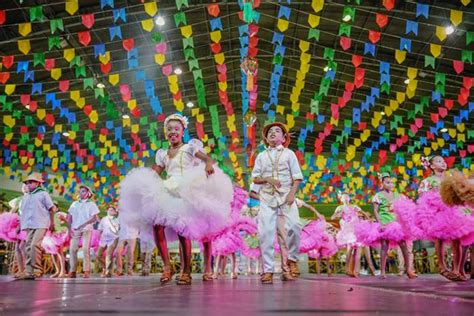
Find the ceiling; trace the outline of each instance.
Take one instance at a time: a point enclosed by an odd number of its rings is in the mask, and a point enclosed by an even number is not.
[[[210,152],[243,184],[260,141],[260,130],[267,121],[275,120],[287,123],[293,133],[291,148],[297,152],[308,178],[315,172],[335,173],[343,178],[309,179],[305,193],[329,197],[333,192],[315,188],[314,182],[346,187],[352,175],[361,177],[383,166],[407,166],[409,176],[419,175],[419,160],[411,155],[435,152],[454,159],[451,164],[468,170],[472,165],[469,157],[474,151],[474,104],[470,95],[473,74],[472,59],[474,10],[471,1],[392,1],[366,1],[255,1],[250,26],[238,16],[243,4],[236,1],[158,1],[156,6],[138,1],[104,0],[100,1],[78,0],[77,12],[71,2],[67,13],[65,1],[14,1],[0,2],[6,20],[0,26],[0,58],[5,57],[1,71],[4,88],[0,88],[3,119],[0,137],[3,141],[1,164],[7,175],[16,176],[18,171],[49,171],[56,157],[57,163],[51,170],[61,172],[64,178],[56,183],[56,188],[67,195],[78,181],[91,181],[106,196],[113,195],[120,176],[136,165],[151,163],[153,152],[163,139],[162,122],[165,116],[180,110],[190,118],[190,136],[203,139]],[[249,45],[258,62],[256,89],[249,94],[240,65]],[[28,39],[30,49],[22,53],[18,44]],[[450,36],[443,33],[445,26],[458,24]],[[165,25],[147,24],[159,16],[164,19]],[[164,74],[178,68],[182,69],[182,75]],[[13,55],[13,64],[8,68],[8,57]],[[375,21],[386,15],[386,24]],[[43,52],[46,66],[40,62]],[[177,85],[169,84],[175,77]],[[37,114],[43,108],[45,116]],[[411,76],[412,84],[405,82]]]

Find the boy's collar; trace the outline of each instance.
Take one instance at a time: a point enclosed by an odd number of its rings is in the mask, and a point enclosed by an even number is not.
[[[267,147],[267,150],[271,151],[275,150],[280,151],[284,149],[285,147],[281,144],[279,145],[274,147],[270,146]]]

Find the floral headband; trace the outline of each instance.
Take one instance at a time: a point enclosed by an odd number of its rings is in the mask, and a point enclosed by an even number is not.
[[[380,182],[382,182],[384,178],[389,177],[391,177],[390,173],[386,172],[381,172],[383,173],[378,173],[378,177]]]
[[[168,123],[172,120],[176,120],[180,122],[183,125],[184,129],[187,129],[189,123],[188,118],[178,113],[174,113],[176,114],[172,114],[167,117],[166,118],[164,122],[164,128],[166,131],[166,127]]]
[[[432,160],[434,156],[428,156],[426,157],[422,157],[421,160],[421,164],[424,169],[429,169],[429,168],[431,164],[431,160]]]

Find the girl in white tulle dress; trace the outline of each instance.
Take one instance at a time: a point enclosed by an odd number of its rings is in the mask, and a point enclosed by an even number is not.
[[[143,225],[153,225],[156,244],[164,263],[164,271],[160,280],[163,283],[171,282],[174,272],[171,268],[165,233],[165,228],[174,230],[178,235],[182,251],[182,272],[178,279],[178,285],[191,285],[191,240],[204,241],[204,255],[205,271],[203,279],[207,281],[212,280],[211,255],[211,245],[209,240],[231,223],[231,203],[233,199],[233,189],[231,179],[219,169],[204,151],[202,143],[198,140],[192,139],[187,144],[183,143],[183,136],[188,124],[187,118],[179,114],[174,114],[167,117],[165,121],[165,133],[170,145],[168,150],[160,149],[156,154],[156,165],[154,169],[146,168],[137,168],[128,173],[120,185],[120,194],[119,207],[121,212],[128,224],[139,228]],[[160,177],[166,172],[165,181]]]

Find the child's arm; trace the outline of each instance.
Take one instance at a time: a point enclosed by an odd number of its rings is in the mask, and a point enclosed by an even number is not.
[[[98,216],[97,215],[93,215],[90,219],[80,226],[79,225],[78,230],[81,230],[86,226],[90,224],[91,224],[95,223],[98,219]]]
[[[320,213],[312,206],[304,201],[301,201],[301,204],[312,211],[319,219],[325,219],[325,216],[324,216]]]
[[[157,173],[160,177],[163,172],[165,167],[159,166],[157,164],[157,166],[153,168]]]
[[[337,207],[335,211],[331,217],[331,220],[333,220],[337,219],[341,217],[342,209],[344,208],[340,207]]]
[[[206,173],[208,176],[214,173],[215,171],[213,166],[214,162],[211,157],[204,153],[200,151],[199,151],[195,153],[195,157],[199,158],[199,159],[205,163],[205,169]]]
[[[288,205],[291,205],[295,200],[295,195],[303,179],[303,175],[297,158],[295,153],[292,151],[290,151],[291,155],[290,154],[289,164],[290,172],[293,179],[293,183],[290,191],[287,197],[286,201]]]
[[[375,202],[373,203],[374,209],[374,214],[377,221],[380,222],[380,217],[378,212],[379,206],[379,204]]]
[[[303,180],[294,180],[290,191],[287,196],[286,201],[288,205],[289,205],[293,204],[295,200],[295,196],[296,192],[297,191],[299,186],[302,181]]]
[[[54,214],[57,208],[55,207],[57,206],[52,206],[49,210],[50,221],[50,225],[49,230],[52,232],[56,231],[55,230],[55,221]]]
[[[263,177],[262,174],[262,169],[261,154],[259,154],[256,159],[254,167],[252,171],[253,184],[254,183],[258,185],[269,184],[276,188],[282,187],[281,186],[281,184],[279,180],[271,177]]]
[[[70,235],[72,236],[72,217],[69,213],[67,216],[67,226],[69,234]]]

